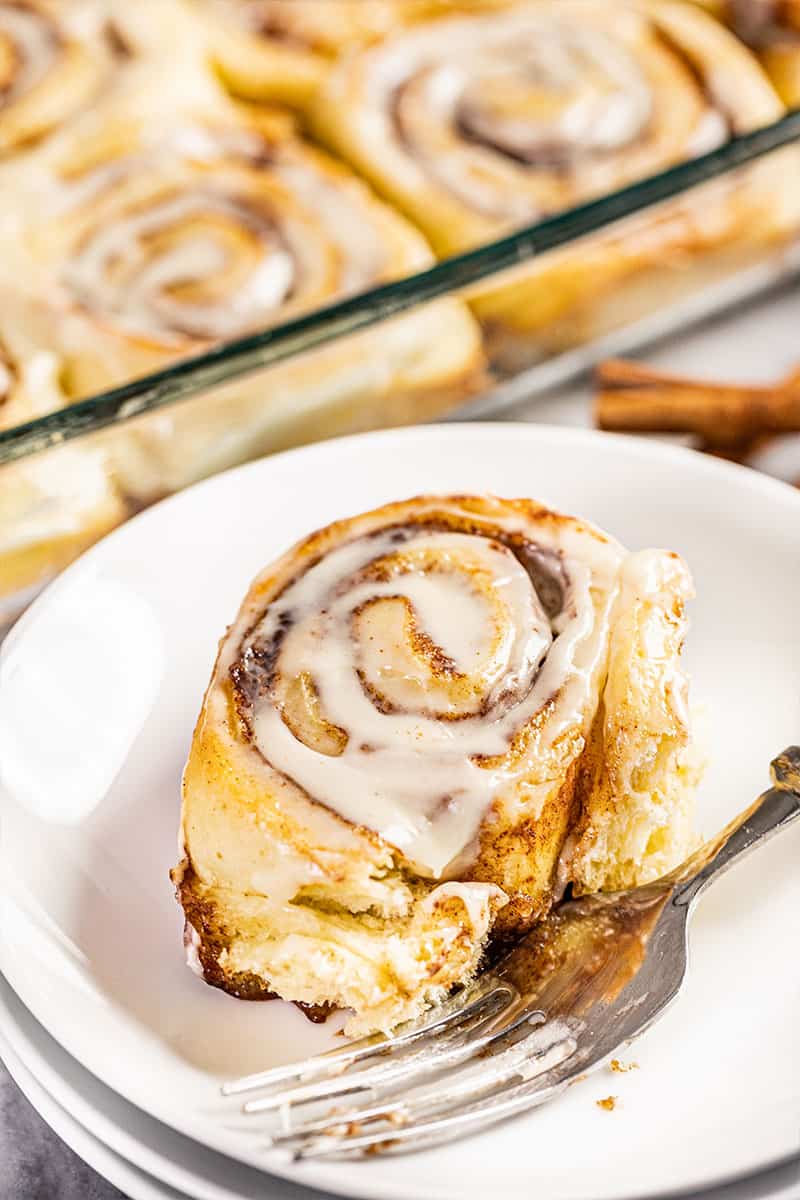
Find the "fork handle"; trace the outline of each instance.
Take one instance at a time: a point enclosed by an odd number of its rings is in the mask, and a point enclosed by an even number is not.
[[[758,798],[753,805],[723,832],[718,849],[692,877],[677,886],[673,895],[673,904],[682,905],[691,903],[712,879],[716,878],[746,854],[800,817],[800,746],[789,747],[771,762],[771,774],[773,785]]]

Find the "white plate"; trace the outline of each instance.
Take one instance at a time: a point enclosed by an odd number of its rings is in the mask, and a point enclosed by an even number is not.
[[[198,1146],[135,1108],[80,1067],[39,1025],[0,976],[0,1055],[18,1085],[46,1122],[81,1157],[133,1200],[201,1200],[211,1195],[215,1200],[326,1200],[325,1195],[258,1172]],[[800,1192],[800,1159],[791,1164],[761,1173],[703,1194],[704,1200],[796,1200]],[[168,1183],[180,1178],[181,1191]],[[145,1162],[153,1174],[140,1169]]]
[[[352,1195],[470,1199],[500,1190],[508,1200],[529,1196],[532,1186],[552,1200],[604,1200],[692,1188],[763,1167],[800,1151],[797,1010],[800,988],[795,947],[800,941],[799,836],[792,830],[720,882],[695,920],[691,979],[680,1001],[634,1050],[640,1071],[588,1079],[548,1108],[457,1146],[406,1158],[297,1167],[261,1149],[258,1130],[221,1102],[216,1087],[222,1077],[307,1054],[334,1036],[283,1004],[246,1005],[195,981],[182,964],[179,917],[166,875],[175,855],[179,776],[216,643],[253,574],[291,541],[315,526],[378,503],[422,491],[471,490],[533,496],[592,519],[634,547],[661,543],[683,552],[693,568],[698,590],[689,655],[696,693],[708,703],[712,762],[701,797],[704,825],[717,826],[764,786],[768,759],[800,731],[800,643],[796,629],[800,574],[800,494],[762,477],[672,448],[565,430],[491,425],[410,430],[343,440],[269,459],[213,479],[145,513],[112,535],[63,575],[24,618],[4,649],[0,693],[0,757],[13,796],[3,812],[0,968],[38,1019],[87,1068],[133,1103],[208,1146],[305,1183]],[[594,1101],[612,1091],[622,1098],[613,1114],[598,1109]]]
[[[271,1177],[200,1146],[140,1111],[89,1074],[39,1025],[5,981],[0,976],[0,1055],[13,1078],[44,1120],[83,1159],[133,1200],[178,1200],[181,1196],[199,1200],[327,1200],[322,1193],[299,1187],[284,1179]]]

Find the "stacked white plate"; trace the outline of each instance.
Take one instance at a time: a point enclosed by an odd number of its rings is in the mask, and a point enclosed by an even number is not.
[[[254,573],[298,536],[337,517],[419,492],[480,491],[532,496],[594,520],[633,547],[664,544],[686,556],[698,585],[688,657],[696,698],[706,708],[710,762],[700,799],[702,826],[710,832],[747,804],[766,785],[769,759],[800,735],[800,492],[750,472],[669,447],[544,427],[472,425],[368,435],[285,454],[215,478],[141,515],[84,556],[41,597],[5,643],[0,668],[0,762],[4,779],[0,854],[0,1053],[41,1114],[81,1155],[132,1198],[298,1197],[312,1187],[350,1196],[435,1200],[501,1195],[506,1200],[618,1200],[707,1187],[800,1160],[800,827],[789,830],[724,878],[704,902],[694,922],[690,979],[675,1006],[623,1058],[639,1067],[624,1074],[595,1073],[548,1106],[473,1139],[419,1155],[297,1165],[265,1145],[264,1127],[219,1095],[222,1079],[307,1055],[332,1043],[338,1025],[313,1026],[289,1005],[237,1002],[197,981],[182,963],[181,920],[166,873],[175,861],[180,774],[217,640]],[[618,1099],[612,1112],[595,1103],[611,1093]]]

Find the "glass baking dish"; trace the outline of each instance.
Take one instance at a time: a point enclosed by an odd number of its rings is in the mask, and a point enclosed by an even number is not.
[[[425,420],[492,416],[563,383],[602,357],[632,349],[764,291],[800,272],[800,148],[800,110],[699,157],[426,269],[206,352],[0,431],[0,623],[11,621],[48,578],[90,543],[139,508],[209,474],[253,457],[324,437]],[[687,247],[687,233],[702,243],[712,216],[732,202],[742,207],[739,230],[700,254]],[[755,235],[747,204],[771,211],[773,187],[797,204],[778,227]],[[594,292],[611,250],[617,265],[621,246],[623,265],[609,290]],[[573,296],[567,314],[547,315],[564,295],[565,263]],[[113,462],[114,488],[107,490],[106,465]]]

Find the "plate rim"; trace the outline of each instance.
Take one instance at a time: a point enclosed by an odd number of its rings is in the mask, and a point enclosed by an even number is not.
[[[75,1084],[65,1077],[50,1059],[52,1041],[57,1052],[67,1057],[78,1074],[86,1077],[88,1086],[111,1092],[116,1102],[133,1110],[162,1128],[167,1136],[194,1140],[152,1116],[97,1077],[55,1039],[19,996],[5,975],[0,971],[0,1060],[4,1061],[7,1048],[53,1104],[110,1152],[142,1173],[189,1200],[195,1194],[187,1189],[195,1178],[193,1170],[177,1164],[174,1178],[162,1178],[154,1162],[172,1158],[110,1117],[101,1105],[101,1098],[91,1099]],[[201,1148],[224,1159],[235,1168],[251,1172],[260,1179],[281,1187],[299,1188],[295,1181],[243,1163],[193,1142]],[[293,1196],[285,1196],[279,1192],[273,1196],[262,1190],[263,1200],[298,1200]],[[6,991],[11,993],[24,1017],[15,1015],[6,995]],[[143,1147],[147,1155],[147,1165],[142,1165],[133,1156]],[[309,1200],[327,1200],[326,1194],[308,1189]],[[178,1175],[185,1176],[184,1184],[177,1182]],[[229,1200],[220,1192],[217,1200]]]
[[[180,1192],[153,1176],[149,1176],[133,1162],[117,1152],[100,1138],[86,1125],[77,1120],[52,1094],[5,1039],[0,1027],[0,1059],[9,1077],[20,1093],[51,1132],[102,1179],[133,1200],[184,1200],[184,1193]],[[147,1192],[141,1191],[138,1186],[140,1176],[144,1176]]]

